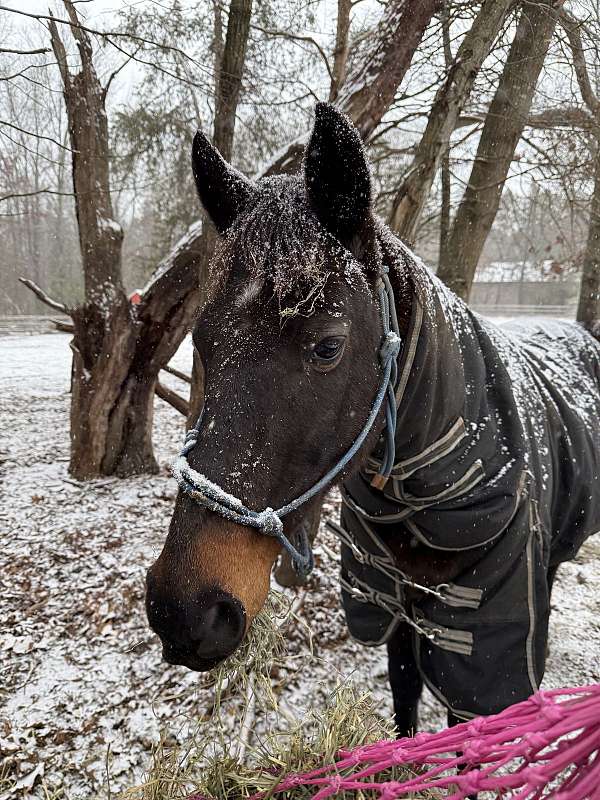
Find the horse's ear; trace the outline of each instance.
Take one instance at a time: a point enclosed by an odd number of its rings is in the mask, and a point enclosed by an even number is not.
[[[309,201],[322,224],[345,244],[349,244],[371,217],[371,179],[366,156],[359,134],[349,119],[329,104],[319,103],[316,107],[316,116],[313,131],[305,152],[304,163],[305,182]]]
[[[254,192],[254,185],[239,172],[226,162],[218,151],[201,131],[198,131],[194,138],[192,150],[192,167],[199,197],[207,213],[220,233],[225,233],[247,204]]]

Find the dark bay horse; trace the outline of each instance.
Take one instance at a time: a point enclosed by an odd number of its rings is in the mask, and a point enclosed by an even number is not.
[[[207,376],[204,413],[174,470],[181,487],[165,546],[147,576],[147,614],[162,642],[166,661],[208,671],[237,648],[267,595],[272,567],[283,545],[304,572],[311,570],[310,547],[298,534],[303,519],[334,481],[342,485],[343,507],[338,531],[342,548],[342,597],[351,634],[368,645],[387,644],[397,727],[402,734],[415,728],[417,703],[424,680],[448,708],[451,721],[496,711],[534,692],[543,676],[551,583],[559,562],[572,558],[585,538],[600,528],[600,345],[577,325],[549,323],[507,333],[480,319],[444,287],[372,213],[370,172],[360,138],[349,121],[329,105],[319,105],[301,174],[251,182],[228,165],[200,132],[193,143],[193,170],[202,203],[220,233],[209,294],[193,336]]]

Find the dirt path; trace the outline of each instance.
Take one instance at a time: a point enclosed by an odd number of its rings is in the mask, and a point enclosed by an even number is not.
[[[196,674],[161,663],[159,647],[146,626],[143,605],[143,578],[165,535],[176,489],[167,469],[182,439],[182,419],[171,409],[157,402],[155,441],[162,474],[124,481],[108,479],[81,484],[68,477],[69,336],[58,334],[0,338],[0,414],[2,483],[0,577],[0,754],[10,759],[0,777],[0,800],[12,796],[46,797],[44,786],[69,798],[104,797],[108,749],[113,793],[139,779],[148,765],[150,749],[163,729],[176,730],[181,715],[197,715],[207,709],[209,695]],[[385,711],[391,710],[391,699],[387,688],[385,650],[363,648],[348,639],[338,600],[336,544],[329,534],[321,533],[325,548],[317,547],[318,568],[307,590],[301,611],[313,630],[318,655],[323,658],[284,689],[283,703],[293,714],[320,700],[341,674],[375,690]],[[583,549],[575,562],[562,567],[556,585],[546,686],[583,684],[600,680],[600,541],[599,537]],[[440,707],[428,696],[423,711],[423,727],[433,728],[443,722]],[[185,343],[174,365],[189,369],[190,345]],[[335,502],[329,503],[328,513],[336,514]],[[15,779],[21,784],[16,791],[9,790]]]

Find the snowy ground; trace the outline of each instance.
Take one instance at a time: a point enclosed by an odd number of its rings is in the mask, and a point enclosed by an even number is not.
[[[148,764],[150,751],[161,730],[173,730],[179,714],[202,715],[211,701],[197,674],[161,663],[159,646],[146,625],[143,602],[145,568],[154,560],[164,538],[176,490],[167,468],[182,439],[182,420],[172,409],[156,401],[155,440],[161,475],[127,480],[106,479],[80,484],[68,476],[69,336],[64,333],[0,338],[0,460],[3,478],[0,517],[2,544],[0,556],[0,757],[0,800],[13,796],[84,798],[106,797],[106,772],[108,763],[113,794],[139,780]],[[319,660],[286,687],[283,700],[295,715],[318,702],[341,674],[375,690],[385,712],[391,709],[384,648],[366,649],[348,640],[337,598],[335,543],[329,534],[320,533],[325,546],[317,548],[318,567],[305,594],[301,612],[313,631]],[[598,537],[586,545],[574,563],[562,566],[554,593],[550,651],[545,686],[561,686],[600,681],[600,541]],[[425,697],[421,726],[432,729],[442,725],[442,711],[431,697]],[[189,371],[190,347],[186,342],[173,364]],[[333,500],[327,513],[336,513]]]

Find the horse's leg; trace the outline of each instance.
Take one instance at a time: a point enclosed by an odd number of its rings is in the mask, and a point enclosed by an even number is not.
[[[448,710],[447,715],[447,723],[449,728],[453,727],[457,725],[466,721],[464,718],[460,718],[450,710]]]
[[[559,564],[548,567],[547,576],[548,592],[550,597],[552,591],[554,582],[559,565]]]
[[[410,736],[416,732],[418,715],[418,702],[422,692],[423,682],[415,661],[412,644],[412,630],[406,623],[401,623],[387,643],[388,657],[389,680],[392,691],[394,707],[394,718],[398,737]]]

